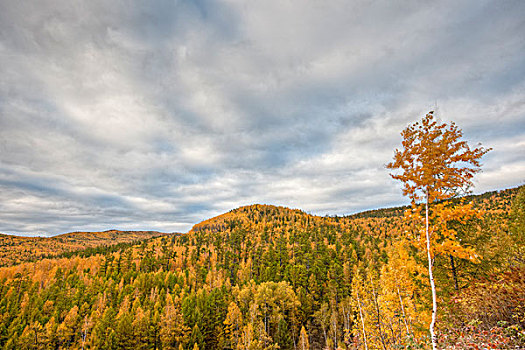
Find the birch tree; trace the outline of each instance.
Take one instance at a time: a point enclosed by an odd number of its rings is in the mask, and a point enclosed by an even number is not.
[[[480,158],[490,150],[482,147],[470,148],[466,141],[462,141],[462,131],[453,122],[449,124],[436,122],[432,110],[421,121],[409,126],[401,132],[403,150],[396,149],[394,155],[394,161],[386,165],[388,169],[398,169],[401,173],[391,174],[392,178],[402,181],[404,185],[403,194],[410,198],[414,206],[423,203],[425,210],[425,237],[429,279],[432,295],[432,318],[429,328],[433,350],[436,350],[436,336],[434,330],[436,321],[437,307],[436,287],[433,275],[433,252],[431,232],[429,228],[429,207],[435,203],[449,199],[468,192],[471,187],[474,174],[480,171]]]

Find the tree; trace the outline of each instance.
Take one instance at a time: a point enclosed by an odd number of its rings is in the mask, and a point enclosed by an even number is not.
[[[227,342],[231,348],[236,348],[239,341],[241,331],[242,327],[242,315],[241,311],[235,302],[232,301],[228,307],[228,312],[225,319],[224,324],[225,334],[227,338]]]
[[[177,349],[180,345],[185,343],[190,329],[185,325],[183,316],[180,310],[180,303],[178,297],[173,298],[171,294],[166,294],[166,304],[164,312],[161,317],[160,338],[164,349]]]
[[[62,346],[67,348],[71,346],[75,341],[76,336],[79,332],[78,331],[79,319],[78,310],[78,306],[75,305],[67,314],[63,322],[58,326],[57,333],[60,342]]]
[[[409,252],[408,242],[403,238],[398,241],[394,241],[391,246],[387,248],[388,262],[382,266],[379,284],[380,288],[379,304],[383,306],[383,310],[391,332],[390,342],[391,346],[398,346],[407,345],[406,342],[420,342],[422,338],[426,338],[427,334],[424,330],[424,324],[430,321],[431,315],[422,308],[418,290],[418,285],[424,285],[424,267],[417,264],[416,260]]]
[[[522,186],[519,190],[514,200],[513,199],[510,217],[510,230],[513,244],[512,245],[512,259],[515,266],[523,265],[525,261],[525,188]]]
[[[436,350],[436,337],[434,331],[437,310],[436,291],[432,268],[433,264],[429,226],[429,205],[441,201],[446,200],[467,192],[472,185],[472,179],[475,173],[480,172],[480,158],[490,150],[482,147],[470,149],[465,140],[461,142],[462,132],[453,122],[449,125],[438,123],[434,118],[432,110],[421,121],[407,127],[401,134],[403,138],[403,150],[395,149],[394,161],[387,164],[387,169],[401,169],[401,174],[391,174],[392,178],[404,182],[403,194],[409,197],[414,205],[423,200],[425,205],[425,235],[429,277],[432,294],[432,319],[429,327],[432,343],[432,348]]]
[[[309,350],[310,348],[308,337],[308,335],[303,325],[301,328],[299,342],[299,349],[302,350]]]

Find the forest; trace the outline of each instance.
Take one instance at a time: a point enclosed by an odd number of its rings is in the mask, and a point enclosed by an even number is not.
[[[152,237],[166,235],[166,233],[151,231],[125,231],[109,230],[102,232],[73,232],[50,237],[29,237],[0,234],[0,267],[14,265],[22,262],[33,261],[38,259],[55,257],[63,255],[66,256],[70,253],[81,250],[100,249],[104,249],[108,246],[127,244],[131,244]]]
[[[41,259],[0,268],[0,346],[4,349],[365,349],[429,349],[428,325],[431,315],[431,298],[424,254],[418,249],[412,222],[406,220],[405,208],[384,209],[343,217],[319,217],[294,209],[264,205],[254,205],[239,208],[196,225],[187,233],[148,238],[136,243],[81,250],[62,256]],[[524,264],[525,186],[449,201],[446,206],[467,205],[477,213],[470,220],[450,222],[471,256],[444,253],[435,257],[434,271],[439,305],[436,327],[438,347],[451,349],[482,348],[512,349],[525,347],[525,269]]]

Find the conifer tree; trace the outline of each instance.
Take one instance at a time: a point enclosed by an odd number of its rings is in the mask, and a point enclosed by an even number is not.
[[[310,348],[308,337],[308,335],[303,325],[301,328],[299,342],[299,349],[302,350],[309,350]]]
[[[231,302],[228,308],[228,312],[226,318],[224,322],[224,331],[227,338],[227,341],[231,348],[235,348],[239,342],[240,335],[242,327],[242,314],[239,308],[235,302]]]
[[[177,349],[179,345],[183,344],[185,342],[189,332],[189,328],[185,325],[183,316],[180,310],[180,305],[178,297],[175,297],[175,302],[170,294],[166,294],[166,304],[164,312],[161,317],[160,338],[164,349]]]
[[[63,322],[58,326],[57,332],[61,345],[65,347],[70,347],[73,342],[75,341],[75,337],[78,332],[78,324],[79,320],[78,311],[78,306],[75,305],[67,314]]]

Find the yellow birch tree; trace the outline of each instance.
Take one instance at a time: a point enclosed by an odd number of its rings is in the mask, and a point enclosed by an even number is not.
[[[387,168],[401,170],[399,174],[391,174],[392,178],[402,181],[404,185],[403,194],[409,197],[415,207],[423,201],[425,209],[425,238],[429,278],[432,295],[432,319],[429,326],[429,330],[433,349],[435,350],[437,341],[434,330],[437,311],[437,302],[436,289],[433,274],[433,250],[431,233],[435,234],[440,231],[432,232],[429,228],[429,206],[467,192],[472,185],[472,179],[475,173],[480,171],[480,158],[490,150],[482,147],[471,149],[466,142],[461,140],[462,132],[453,122],[449,125],[445,123],[441,124],[436,121],[431,110],[421,121],[409,126],[401,132],[403,150],[395,149],[394,161],[387,164]]]

